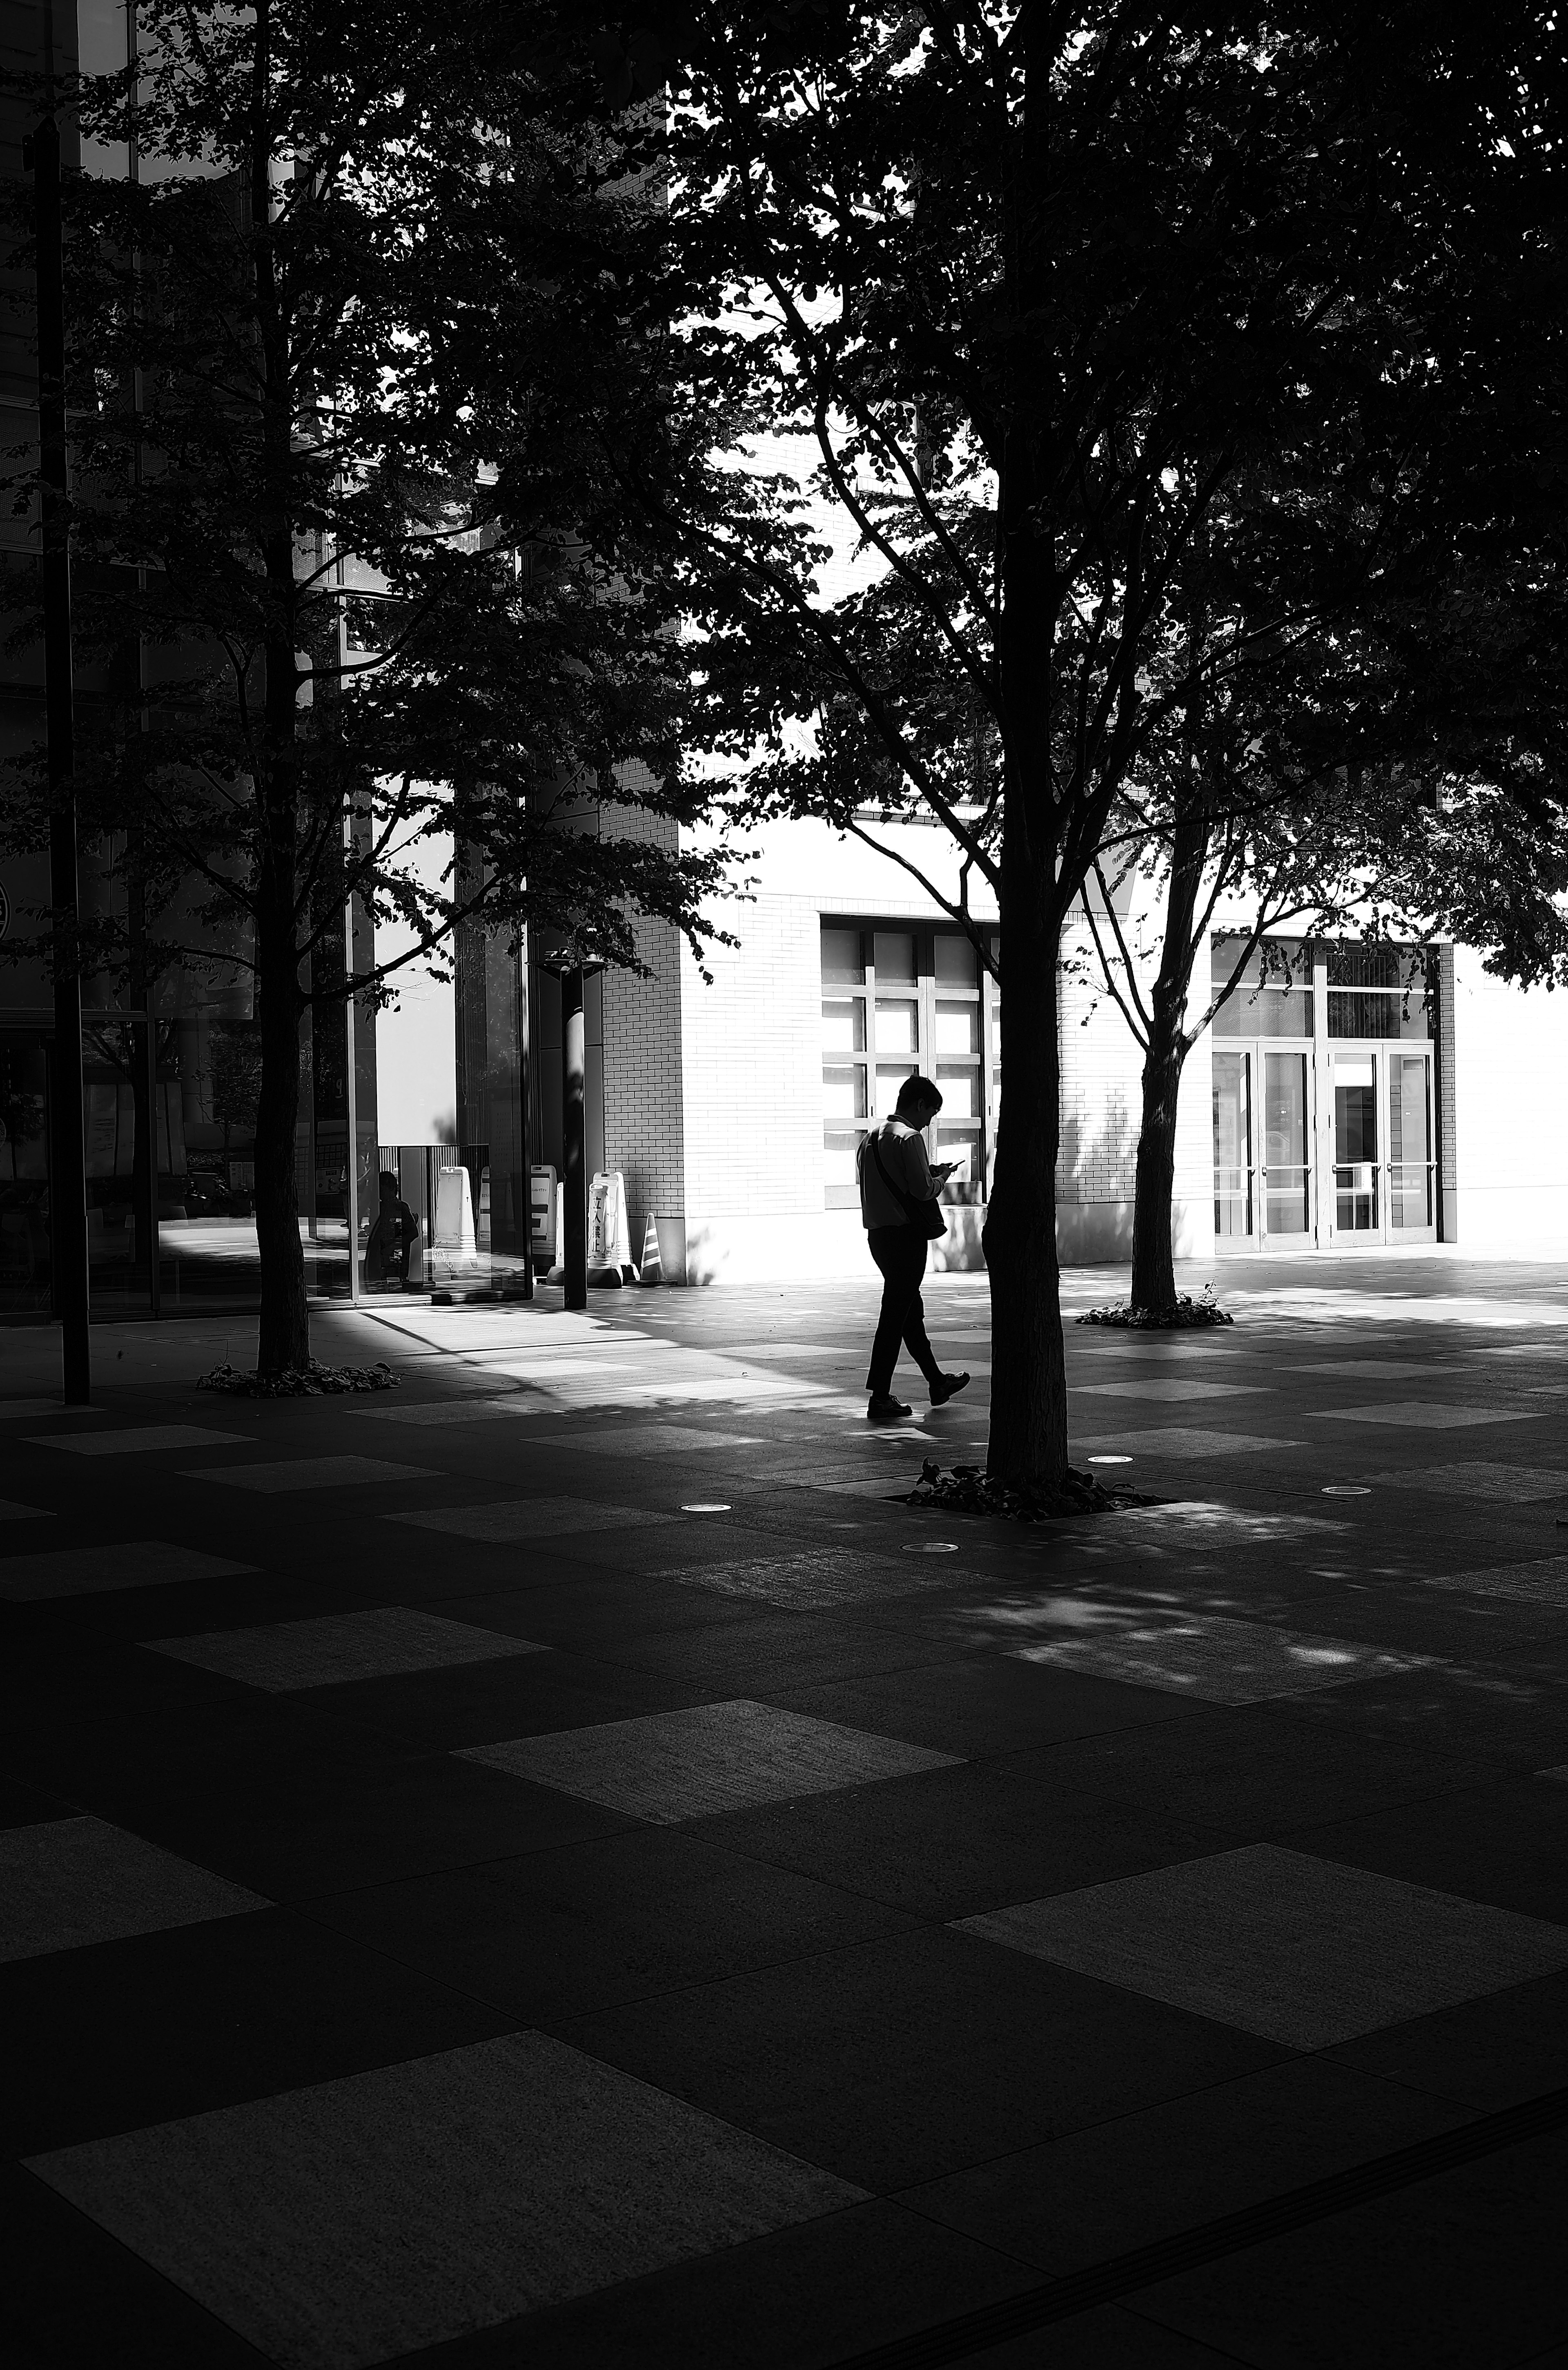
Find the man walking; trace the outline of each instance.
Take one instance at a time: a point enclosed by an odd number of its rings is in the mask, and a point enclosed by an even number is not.
[[[902,1082],[894,1114],[870,1132],[859,1146],[857,1164],[862,1218],[871,1256],[884,1277],[884,1292],[868,1374],[869,1421],[891,1421],[908,1416],[912,1408],[893,1397],[892,1381],[901,1340],[927,1379],[932,1406],[941,1406],[970,1381],[968,1374],[949,1375],[940,1370],[926,1333],[920,1292],[928,1242],[943,1230],[938,1195],[951,1172],[951,1164],[934,1168],[928,1163],[921,1133],[942,1106],[942,1095],[931,1080],[916,1073]]]

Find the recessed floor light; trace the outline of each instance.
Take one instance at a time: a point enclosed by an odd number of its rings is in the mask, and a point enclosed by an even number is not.
[[[1089,1457],[1086,1461],[1091,1465],[1127,1465],[1133,1461],[1132,1456],[1125,1455],[1095,1455]]]
[[[714,1513],[733,1511],[730,1503],[721,1501],[698,1501],[682,1505],[680,1511],[692,1513]]]
[[[958,1551],[958,1542],[933,1541],[929,1542],[906,1543],[904,1551],[923,1554],[942,1554]]]
[[[1372,1494],[1369,1487],[1362,1485],[1321,1485],[1320,1494],[1349,1497]]]

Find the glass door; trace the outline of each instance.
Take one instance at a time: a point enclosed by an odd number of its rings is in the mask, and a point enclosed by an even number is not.
[[[1309,1247],[1312,1237],[1312,1175],[1310,1153],[1310,1058],[1307,1049],[1264,1051],[1262,1201],[1265,1237],[1279,1248]]]
[[[1343,1243],[1380,1241],[1384,1238],[1386,1219],[1379,1154],[1379,1073],[1386,1058],[1378,1053],[1336,1052],[1332,1057],[1333,1105],[1332,1166],[1335,1237]]]
[[[1256,1240],[1251,1095],[1252,1051],[1215,1050],[1212,1056],[1215,1231],[1217,1249],[1254,1247]]]
[[[1401,1049],[1388,1054],[1388,1214],[1391,1240],[1403,1242],[1435,1237],[1436,1194],[1431,1053]]]

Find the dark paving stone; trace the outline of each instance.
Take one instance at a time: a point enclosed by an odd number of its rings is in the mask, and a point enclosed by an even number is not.
[[[971,1955],[986,1947],[946,1933],[881,1941],[563,2024],[559,2030],[582,2046],[873,2191],[897,2190],[1002,2152],[1275,2062],[1281,2054],[1265,2042],[1019,1955],[1005,1972]]]
[[[909,1929],[910,1920],[855,1894],[770,1868],[669,1829],[641,1828],[567,1848],[312,1902],[310,1914],[367,1946],[508,2010],[519,2024],[549,2021]]]
[[[947,2370],[1043,2370],[1047,2364],[1050,2370],[1231,2370],[1246,2357],[1232,2353],[1221,2354],[1174,2330],[1164,2327],[1126,2307],[1116,2306],[1082,2315],[1003,2346],[967,2355],[947,2365]]]
[[[1568,1925],[1568,1789],[1533,1779],[1445,1791],[1424,1802],[1368,1808],[1366,1814],[1308,1827],[1293,1838],[1297,1848]]]
[[[75,1814],[75,1806],[61,1797],[5,1776],[0,1776],[0,1829],[40,1824],[49,1820],[71,1817]]]
[[[1338,1812],[1425,1801],[1464,1785],[1473,1773],[1426,1744],[1396,1737],[1366,1739],[1353,1731],[1328,1731],[1292,1704],[1279,1701],[1231,1708],[1202,1706],[1182,1720],[1064,1743],[1053,1759],[1065,1814],[1075,1805],[1132,1816],[1159,1801],[1166,1814],[1211,1828],[1229,1840],[1289,1834],[1298,1848],[1312,1848],[1295,1832]]]
[[[1515,2364],[1561,2337],[1566,2317],[1560,2261],[1562,2215],[1568,2201],[1568,2136],[1559,2133],[1141,2292],[1128,2301],[1138,2310],[1227,2353],[1284,2370],[1320,2370],[1325,2363],[1372,2362],[1472,2370],[1477,2364]]]
[[[1028,2284],[1032,2275],[1004,2256],[879,2200],[620,2285],[578,2302],[404,2357],[409,2370],[513,2370],[524,2361],[530,2370],[824,2370],[891,2338],[915,2334],[941,2319],[998,2301]],[[1190,2370],[1201,2370],[1202,2356],[1193,2353]]]
[[[112,1771],[98,1770],[82,1789],[86,1809],[279,1901],[523,1853],[614,1831],[625,1822],[597,1807],[441,1754],[398,1753],[342,1723],[306,1719],[282,1698],[267,1698],[267,1710],[294,1715],[294,1726],[262,1734],[248,1729],[234,1706],[233,1733],[214,1733],[150,1769],[138,1768],[130,1739],[122,1740]]]
[[[1412,2144],[1468,2119],[1465,2110],[1315,2057],[1275,2065],[1205,2091],[1154,2106],[902,2193],[900,2202],[1030,2261],[1055,2277],[1196,2226],[1256,2202]]]
[[[1161,1693],[999,1656],[970,1656],[788,1691],[777,1698],[795,1708],[969,1756],[994,1755],[1147,1723],[1162,1728],[1207,1709]]]
[[[1,2094],[6,2152],[19,2155],[62,2146],[484,2038],[508,2030],[515,2019],[473,1997],[449,1991],[387,1955],[275,1908],[236,1920],[102,1944],[0,1968],[0,2014],[8,2031],[29,2035],[28,2049],[8,2051]]]
[[[19,2167],[0,2166],[0,2282],[5,2293],[4,2325],[8,2343],[14,2339],[26,2370],[103,2370],[110,2363],[119,2370],[265,2370],[267,2358]]]
[[[1464,1670],[1448,1664],[1391,1676],[1357,1679],[1318,1697],[1315,1711],[1328,1724],[1341,1720],[1368,1735],[1503,1766],[1523,1775],[1568,1758],[1568,1709],[1558,1673],[1545,1671],[1529,1678],[1489,1673],[1482,1662]]]
[[[618,1720],[684,1706],[693,1691],[678,1679],[640,1673],[568,1651],[553,1650],[507,1662],[345,1685],[332,1691],[346,1714],[374,1726],[379,1733],[430,1751],[451,1751],[473,1744]]]
[[[1568,1975],[1557,1973],[1337,2045],[1331,2054],[1339,2063],[1483,2111],[1492,2111],[1568,2086]]]
[[[1213,1833],[1145,1803],[1134,1814],[1061,1804],[1050,1749],[908,1778],[897,1785],[721,1815],[695,1829],[732,1849],[853,1889],[928,1919],[942,1921],[1109,1880],[1213,1850]]]

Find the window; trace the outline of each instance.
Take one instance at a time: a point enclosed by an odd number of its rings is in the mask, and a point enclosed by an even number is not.
[[[1343,1040],[1428,1039],[1430,1034],[1424,967],[1421,955],[1398,947],[1330,944],[1326,949],[1328,996],[1328,1036]]]
[[[1268,943],[1267,955],[1257,949],[1249,956],[1237,986],[1216,1012],[1212,1026],[1215,1038],[1310,1038],[1314,1032],[1312,949],[1302,942],[1278,940]],[[1216,990],[1229,978],[1245,940],[1216,937],[1212,950],[1212,977]]]
[[[945,1197],[953,1201],[982,1201],[986,1192],[999,1094],[998,1007],[993,984],[968,938],[955,931],[833,924],[822,929],[822,1047],[826,1207],[857,1207],[856,1152],[870,1122],[893,1110],[902,1080],[920,1069],[936,1079],[944,1106],[928,1137],[933,1158],[960,1163]]]

